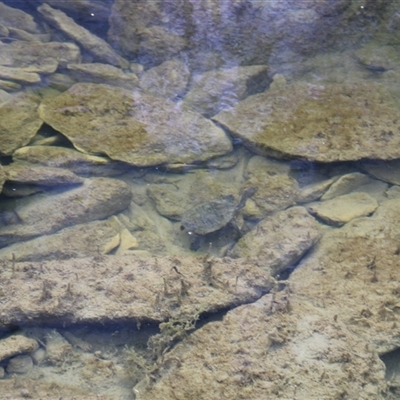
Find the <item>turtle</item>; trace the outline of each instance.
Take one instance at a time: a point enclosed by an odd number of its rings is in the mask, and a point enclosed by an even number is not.
[[[226,226],[227,224],[231,224],[237,231],[241,232],[234,222],[234,220],[239,210],[245,206],[247,199],[254,195],[257,191],[257,187],[249,187],[242,193],[239,203],[233,195],[223,196],[198,205],[190,209],[183,213],[181,221],[181,230],[186,230],[188,234],[193,235],[193,240],[190,247],[193,250],[197,250],[200,244],[199,239],[200,237],[219,230]]]

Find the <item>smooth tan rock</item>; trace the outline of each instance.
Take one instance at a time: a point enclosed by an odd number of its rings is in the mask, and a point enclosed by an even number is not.
[[[25,93],[20,93],[14,96],[8,101],[0,105],[0,154],[7,155],[11,155],[17,149],[28,144],[35,135],[43,123],[38,114],[38,109],[40,98],[32,93],[27,92]]]
[[[95,154],[106,154],[112,159],[122,161],[135,166],[147,166],[175,162],[187,163],[206,160],[230,152],[232,145],[224,131],[205,118],[194,112],[184,111],[176,104],[168,100],[107,85],[83,83],[75,85],[66,92],[42,104],[40,108],[40,116],[48,124],[68,138],[79,151]],[[98,141],[99,135],[107,137],[107,141]]]
[[[400,157],[400,136],[399,129],[400,113],[395,99],[383,85],[367,81],[358,83],[334,84],[327,83],[319,85],[302,82],[297,82],[275,90],[270,90],[247,98],[229,110],[221,112],[212,118],[230,131],[233,135],[242,139],[245,146],[262,154],[271,155],[281,158],[289,158],[298,157],[313,161],[328,162],[357,160],[368,158],[390,160]]]
[[[326,223],[340,226],[356,218],[366,216],[372,214],[377,209],[378,205],[377,201],[366,193],[360,192],[358,193],[352,193],[340,196],[333,199],[317,203],[313,203],[307,206],[308,211],[312,214],[315,215]]]
[[[29,353],[35,351],[39,346],[37,341],[31,338],[20,335],[15,334],[0,340],[0,362],[10,357],[24,353]]]
[[[0,90],[11,91],[9,92],[19,90],[21,87],[21,85],[15,82],[0,80]]]
[[[128,229],[123,229],[120,233],[120,243],[118,248],[116,252],[116,255],[122,255],[126,253],[128,251],[137,249],[139,246],[137,239],[130,233]]]
[[[129,62],[117,54],[109,44],[102,39],[96,36],[81,26],[75,23],[73,19],[67,16],[64,12],[57,10],[47,4],[43,4],[37,9],[48,22],[60,30],[70,38],[78,43],[98,59],[107,63],[124,68],[129,68]]]

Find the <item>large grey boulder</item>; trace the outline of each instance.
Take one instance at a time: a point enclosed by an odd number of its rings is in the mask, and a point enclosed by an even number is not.
[[[341,48],[355,43],[365,35],[373,33],[379,24],[371,24],[371,19],[381,17],[390,2],[368,0],[363,3],[363,8],[350,0],[301,2],[284,1],[240,0],[232,2],[211,2],[207,0],[184,0],[146,1],[116,0],[113,5],[110,20],[109,40],[128,57],[138,57],[140,62],[157,64],[171,58],[175,53],[188,51],[194,65],[202,63],[205,51],[216,54],[220,57],[221,64],[213,66],[251,65],[271,63],[278,58],[295,60],[300,55],[316,53],[324,49]]]
[[[400,157],[400,136],[399,129],[400,113],[396,100],[384,86],[370,81],[362,81],[355,83],[333,84],[327,83],[318,85],[305,82],[298,82],[270,90],[247,98],[229,110],[221,112],[212,118],[231,132],[235,136],[241,138],[246,146],[260,153],[286,158],[303,158],[311,161],[328,162],[357,160],[368,158],[390,160]]]
[[[58,190],[44,195],[36,195],[21,201],[14,211],[18,222],[0,227],[0,246],[4,246],[9,244],[28,239],[41,235],[53,233],[65,227],[105,218],[123,210],[129,205],[131,198],[131,189],[124,181],[108,178],[92,178],[85,181],[83,185],[67,191]]]
[[[38,109],[40,101],[40,97],[34,94],[27,92],[21,92],[0,105],[0,154],[5,155],[11,155],[14,151],[20,147],[27,145],[36,134],[43,122],[39,117],[38,113]]]
[[[95,154],[106,154],[112,159],[122,161],[137,166],[148,166],[173,162],[187,163],[202,161],[230,152],[233,146],[223,130],[197,113],[182,110],[180,106],[170,101],[143,93],[134,92],[107,85],[82,83],[75,85],[62,94],[43,103],[40,108],[40,116],[48,124],[68,138],[79,151]],[[98,140],[100,136],[108,140]]]

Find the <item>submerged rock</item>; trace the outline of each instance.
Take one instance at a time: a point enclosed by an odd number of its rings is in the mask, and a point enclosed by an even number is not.
[[[39,117],[38,110],[40,100],[39,96],[28,92],[24,93],[20,93],[14,96],[9,100],[0,105],[0,154],[5,155],[11,155],[17,149],[28,144],[36,134],[43,122]]]
[[[0,269],[0,291],[4,294],[0,303],[0,311],[1,325],[33,323],[114,323],[130,321],[162,322],[175,315],[191,317],[204,312],[212,312],[255,300],[272,287],[268,272],[245,260],[219,259],[208,258],[203,260],[196,257],[181,257],[178,264],[176,258],[168,256],[157,258],[153,257],[123,256],[100,256],[80,259],[45,261],[37,265],[32,262],[26,263],[10,263]],[[34,273],[38,268],[42,273]]]
[[[0,2],[0,23],[5,26],[17,28],[25,30],[31,33],[39,33],[40,31],[38,26],[31,15],[28,14],[21,10],[14,8],[8,6]]]
[[[109,44],[102,39],[96,36],[81,26],[75,23],[73,19],[67,16],[64,12],[54,9],[47,4],[43,4],[37,9],[49,23],[59,29],[70,38],[78,43],[98,59],[107,63],[124,68],[129,68],[129,62],[117,54]]]
[[[229,108],[250,95],[265,90],[270,80],[268,76],[268,67],[263,65],[253,65],[249,66],[213,70],[196,75],[192,79],[188,93],[184,97],[183,104],[188,107],[201,114],[208,117],[215,115],[221,110]]]
[[[176,59],[165,61],[165,62],[144,72],[140,80],[140,87],[145,91],[150,94],[167,98],[172,100],[181,95],[185,92],[190,76],[190,71],[184,62]]]
[[[19,161],[46,166],[51,168],[55,167],[69,170],[76,174],[86,176],[111,176],[120,174],[126,170],[129,166],[125,164],[113,161],[104,157],[94,156],[83,153],[73,149],[55,146],[46,146],[37,145],[22,147],[15,151],[12,156],[14,161]]]
[[[73,78],[80,82],[84,82],[101,83],[123,87],[127,89],[138,87],[139,81],[135,73],[125,73],[120,69],[111,65],[98,63],[76,64],[71,63],[66,66]]]
[[[5,172],[7,177],[7,181],[17,183],[31,184],[47,186],[51,186],[74,185],[83,183],[84,179],[65,169],[37,166],[31,164],[13,163],[4,167]]]
[[[234,257],[250,258],[258,260],[262,263],[263,267],[269,269],[275,274],[282,272],[285,268],[294,266],[305,253],[308,250],[316,243],[320,236],[320,229],[318,224],[314,218],[310,216],[304,207],[292,207],[287,210],[279,212],[263,220],[250,231],[241,238],[231,251],[230,255]]]
[[[283,158],[293,158],[297,157],[312,161],[327,162],[357,160],[368,158],[388,160],[400,157],[400,113],[395,99],[383,85],[369,81],[355,83],[335,84],[326,83],[319,85],[299,82],[287,85],[282,88],[270,90],[247,98],[229,110],[220,112],[212,119],[226,128],[235,136],[241,138],[246,146],[260,153]]]
[[[356,218],[370,215],[377,209],[378,205],[377,201],[372,197],[366,193],[362,192],[356,192],[332,198],[333,199],[311,204],[307,206],[308,211],[319,218],[326,223],[338,226],[342,225]]]
[[[123,210],[129,205],[131,198],[131,191],[129,186],[123,181],[107,178],[92,178],[85,181],[83,185],[73,189],[65,191],[59,189],[44,195],[36,195],[21,201],[14,211],[20,223],[11,224],[0,228],[0,246],[3,246],[42,235],[53,233],[63,228],[77,224],[105,218]]]
[[[98,256],[108,253],[117,247],[120,243],[119,233],[122,228],[112,217],[103,221],[95,221],[77,225],[63,229],[54,234],[44,235],[40,237],[19,243],[15,243],[0,250],[0,258],[4,260],[27,261],[56,260],[74,258],[81,258],[91,256]]]
[[[83,83],[74,85],[66,92],[42,104],[40,108],[40,116],[48,124],[68,138],[79,151],[95,154],[107,154],[111,159],[123,161],[136,166],[148,166],[166,163],[203,161],[216,156],[228,153],[232,150],[232,145],[224,131],[197,113],[181,110],[179,105],[164,99],[142,93],[134,92],[107,85]],[[107,137],[107,140],[98,140],[99,137]]]

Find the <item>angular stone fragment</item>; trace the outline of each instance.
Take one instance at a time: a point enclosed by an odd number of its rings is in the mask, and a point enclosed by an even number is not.
[[[107,63],[124,68],[129,68],[129,62],[117,54],[109,44],[102,39],[94,35],[81,26],[74,22],[74,20],[61,11],[54,9],[46,4],[42,4],[38,9],[38,10],[48,22],[64,33],[70,38],[78,43],[98,59]]]
[[[138,87],[139,81],[135,73],[125,73],[120,69],[111,65],[98,63],[89,63],[87,64],[68,64],[67,68],[70,72],[73,78],[80,82],[84,82],[101,83],[123,87],[127,89]]]
[[[319,85],[302,82],[297,82],[278,89],[273,89],[247,98],[229,110],[221,112],[212,119],[227,128],[234,136],[241,138],[246,146],[260,153],[280,157],[289,158],[298,157],[313,161],[327,162],[357,160],[368,158],[389,160],[400,157],[400,112],[395,99],[383,85],[367,81],[354,83],[336,84],[327,83]]]
[[[10,155],[18,148],[26,145],[35,135],[43,123],[38,114],[38,109],[40,98],[32,93],[27,92],[25,93],[20,93],[14,96],[8,101],[0,105],[0,154],[5,155]]]
[[[281,211],[262,221],[252,230],[243,236],[231,251],[230,255],[234,257],[239,257],[256,259],[262,261],[262,266],[267,269],[270,269],[274,275],[283,271],[284,269],[297,263],[304,253],[314,245],[320,236],[320,228],[314,218],[309,215],[304,207],[292,207],[285,211]]]
[[[0,362],[10,357],[24,353],[29,353],[35,351],[39,346],[36,340],[20,335],[13,335],[0,340]]]
[[[237,67],[226,69],[219,69],[210,71],[194,76],[190,85],[190,88],[183,101],[186,106],[203,115],[209,117],[215,115],[220,111],[230,107],[252,94],[264,91],[270,80],[268,76],[268,66],[254,66]]]
[[[377,201],[366,193],[360,192],[358,193],[352,193],[340,196],[333,199],[311,204],[307,207],[308,211],[322,220],[326,223],[338,226],[345,224],[355,218],[370,215],[377,209],[378,205]]]
[[[62,94],[41,105],[40,110],[41,119],[68,138],[79,151],[95,154],[106,154],[112,159],[122,161],[137,166],[147,166],[177,162],[187,163],[206,160],[230,152],[232,145],[224,131],[197,113],[182,110],[179,105],[164,99],[142,93],[134,92],[107,85],[83,83],[75,85]],[[107,137],[107,140],[98,140],[99,137]]]
[[[176,59],[172,59],[148,70],[141,76],[140,83],[141,88],[148,93],[153,95],[173,99],[184,93],[188,83],[190,75],[190,72],[186,64],[181,61]]]
[[[21,147],[12,154],[14,161],[20,161],[43,165],[52,168],[54,167],[67,169],[79,175],[90,176],[111,176],[120,174],[128,168],[126,164],[115,162],[104,157],[94,156],[82,153],[76,150],[63,147],[53,146],[46,146],[37,145],[31,146]]]
[[[95,221],[77,225],[63,229],[54,234],[46,235],[34,239],[19,243],[15,243],[0,250],[0,258],[4,260],[30,261],[53,260],[57,260],[73,258],[81,258],[91,256],[98,256],[107,253],[119,245],[119,239],[110,249],[110,244],[119,233],[122,227],[111,218],[104,221]]]
[[[161,322],[176,314],[178,305],[178,314],[192,316],[197,313],[212,312],[239,304],[254,301],[273,286],[268,273],[247,260],[213,259],[202,261],[197,257],[181,257],[178,268],[180,275],[176,271],[176,257],[152,257],[140,258],[136,256],[103,256],[69,260],[57,260],[40,262],[41,267],[32,263],[10,263],[0,269],[0,289],[4,294],[0,303],[0,325],[35,323],[104,323],[128,321],[144,321]],[[44,271],[39,274],[32,272],[37,269]]]
[[[53,233],[65,227],[104,218],[122,211],[129,205],[131,198],[131,191],[129,186],[123,181],[107,178],[92,178],[85,181],[83,185],[66,191],[55,191],[51,194],[33,196],[25,200],[14,210],[19,219],[19,223],[0,227],[0,246],[14,243],[22,240],[26,240],[40,235]]]
[[[305,203],[318,200],[328,189],[337,179],[337,176],[332,178],[328,179],[314,183],[308,185],[301,188],[297,197],[296,202],[301,203]]]
[[[47,186],[56,186],[80,184],[83,183],[84,179],[65,169],[37,166],[31,164],[13,163],[4,167],[5,172],[7,177],[7,181]]]
[[[14,8],[8,6],[0,2],[0,23],[6,26],[22,29],[28,32],[33,33],[40,33],[39,29],[32,16],[28,14],[21,10]]]
[[[346,174],[342,176],[334,182],[326,192],[321,198],[322,201],[329,200],[334,198],[348,193],[353,191],[359,187],[359,186],[364,185],[370,182],[370,178],[366,175],[358,172],[353,172],[355,173]]]

